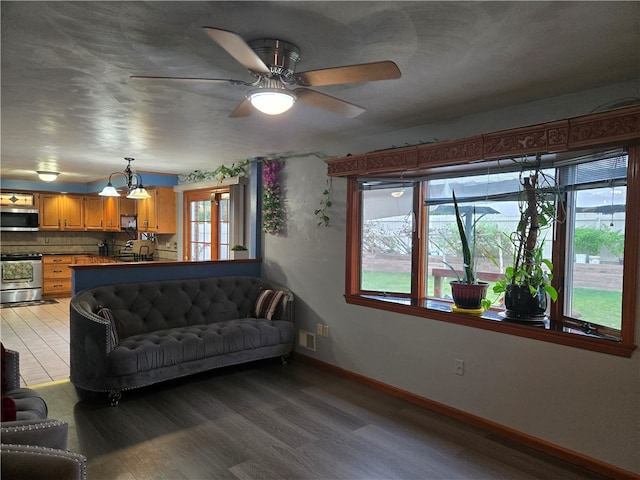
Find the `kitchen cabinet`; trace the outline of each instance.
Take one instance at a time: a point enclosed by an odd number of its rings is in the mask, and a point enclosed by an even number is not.
[[[61,230],[60,205],[60,194],[43,194],[40,195],[40,201],[39,218],[40,224],[39,226],[40,230]]]
[[[172,187],[157,187],[146,189],[151,196],[151,198],[137,201],[138,229],[142,232],[148,232],[168,234],[172,234],[176,233],[176,216],[177,212],[176,203],[176,195]]]
[[[103,229],[106,231],[120,231],[120,197],[103,197]]]
[[[72,287],[72,271],[69,265],[80,264],[113,263],[119,263],[115,258],[87,254],[69,255],[45,255],[42,257],[43,267],[43,296],[50,298],[55,297],[65,297],[71,295]]]
[[[124,215],[131,216],[136,215],[137,211],[136,209],[137,207],[136,205],[139,200],[131,199],[124,197],[110,197],[113,198],[117,198],[119,201],[119,205],[120,215]],[[119,225],[119,218],[118,223]]]
[[[101,231],[104,229],[103,212],[103,206],[104,202],[103,197],[95,195],[85,196],[84,214],[85,218],[85,228],[89,231]]]
[[[44,255],[42,259],[43,263],[43,296],[67,296],[71,294],[71,270],[69,267],[73,261],[73,255]]]
[[[40,196],[40,230],[76,230],[81,231],[85,229],[84,222],[84,195],[55,194],[43,193]]]

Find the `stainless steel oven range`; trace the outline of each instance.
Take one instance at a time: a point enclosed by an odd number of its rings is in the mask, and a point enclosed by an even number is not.
[[[0,303],[9,303],[38,300],[42,299],[42,254],[32,253],[26,254],[1,254],[0,263],[1,272],[0,275]]]

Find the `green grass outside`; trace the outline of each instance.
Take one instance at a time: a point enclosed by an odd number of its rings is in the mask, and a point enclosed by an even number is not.
[[[581,320],[613,328],[620,329],[622,296],[621,292],[599,290],[583,288],[575,288],[574,292],[573,305],[573,313]],[[378,272],[363,272],[362,289],[367,290],[385,292],[410,293],[411,285],[411,275],[406,273]],[[444,281],[442,295],[451,297],[451,290],[448,281]],[[487,297],[493,301],[497,300],[496,295],[491,291],[494,284],[490,283]],[[433,296],[433,277],[429,276],[428,296]]]

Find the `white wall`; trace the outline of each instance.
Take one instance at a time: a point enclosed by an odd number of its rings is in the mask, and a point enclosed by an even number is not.
[[[313,156],[287,160],[281,175],[287,210],[287,230],[283,236],[266,235],[264,245],[264,275],[290,287],[296,295],[296,318],[299,328],[315,332],[318,321],[330,326],[330,338],[317,337],[317,351],[304,353],[323,361],[461,410],[630,471],[640,473],[640,356],[637,352],[629,359],[426,319],[349,305],[344,302],[346,179],[334,179],[334,205],[330,212],[330,228],[317,228],[314,211],[319,205],[327,176],[325,163]],[[444,140],[586,114],[599,105],[629,96],[640,97],[640,86],[636,81],[459,119],[442,124],[427,125],[421,128],[389,133],[388,138],[372,138],[366,151],[433,138]],[[453,375],[455,358],[465,360],[465,376]],[[343,156],[354,145],[339,145],[330,155]],[[636,327],[636,343],[640,343],[640,328]]]

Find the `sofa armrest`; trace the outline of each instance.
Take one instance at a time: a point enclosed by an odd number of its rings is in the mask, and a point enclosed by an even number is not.
[[[63,450],[45,448],[34,446],[3,444],[0,446],[1,464],[1,472],[2,478],[13,479],[48,480],[52,479],[61,480],[86,480],[87,461],[83,455]]]
[[[0,429],[0,441],[4,444],[16,444],[38,446],[42,447],[66,450],[68,438],[68,423],[51,419],[45,420],[30,420],[3,422]]]
[[[93,390],[92,385],[103,383],[103,378],[107,371],[107,357],[114,347],[111,343],[110,326],[109,322],[90,312],[86,311],[72,301],[70,305],[70,374],[71,382],[77,387],[88,390]]]
[[[7,349],[5,349],[5,376],[7,384],[7,390],[14,390],[20,388],[20,379],[19,356],[19,352]]]

